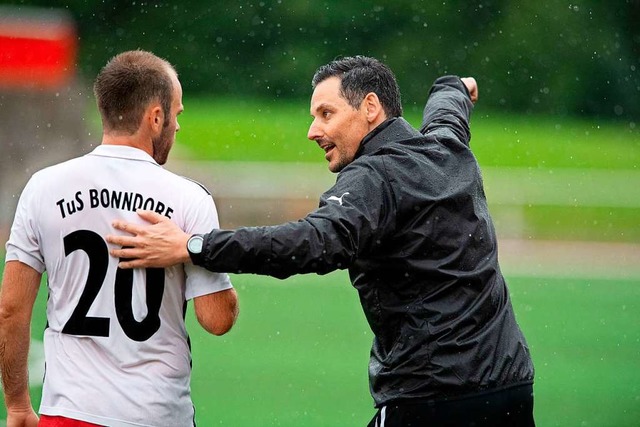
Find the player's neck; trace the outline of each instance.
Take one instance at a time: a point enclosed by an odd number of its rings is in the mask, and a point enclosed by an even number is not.
[[[151,156],[153,156],[153,147],[150,138],[145,138],[137,133],[132,135],[112,132],[106,132],[103,134],[102,143],[104,145],[115,145],[126,146],[139,149],[145,152]]]

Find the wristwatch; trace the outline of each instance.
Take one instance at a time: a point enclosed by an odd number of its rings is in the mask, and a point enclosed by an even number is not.
[[[196,265],[200,264],[202,260],[202,253],[204,242],[203,235],[199,234],[193,234],[187,242],[187,249],[190,257],[193,264]]]

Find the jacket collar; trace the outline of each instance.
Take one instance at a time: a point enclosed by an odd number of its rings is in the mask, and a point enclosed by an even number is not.
[[[355,157],[371,154],[386,144],[397,141],[419,137],[422,135],[417,131],[402,117],[394,117],[386,120],[365,136]]]

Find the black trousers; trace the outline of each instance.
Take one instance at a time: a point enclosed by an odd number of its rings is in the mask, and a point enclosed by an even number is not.
[[[380,408],[367,427],[534,427],[533,406],[533,385],[524,385],[498,391],[485,393],[469,397],[449,400],[432,400],[416,399],[394,402]]]

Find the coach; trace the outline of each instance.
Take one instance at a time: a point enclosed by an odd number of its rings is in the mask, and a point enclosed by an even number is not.
[[[527,344],[516,322],[505,281],[499,269],[496,236],[487,206],[479,166],[470,149],[469,115],[479,92],[474,78],[441,77],[432,85],[420,133],[403,120],[398,87],[392,71],[378,60],[365,57],[351,57],[336,60],[319,68],[314,76],[310,111],[313,119],[307,136],[321,147],[332,172],[338,173],[335,185],[321,196],[319,208],[301,220],[274,226],[216,230],[204,235],[186,235],[168,219],[148,211],[140,214],[154,225],[140,226],[120,221],[113,225],[135,236],[108,236],[108,242],[133,248],[111,250],[112,255],[133,260],[121,263],[121,268],[166,266],[189,261],[215,272],[254,273],[282,278],[301,273],[323,273],[347,268],[375,337],[369,365],[370,387],[378,411],[368,426],[533,426],[533,366]]]

